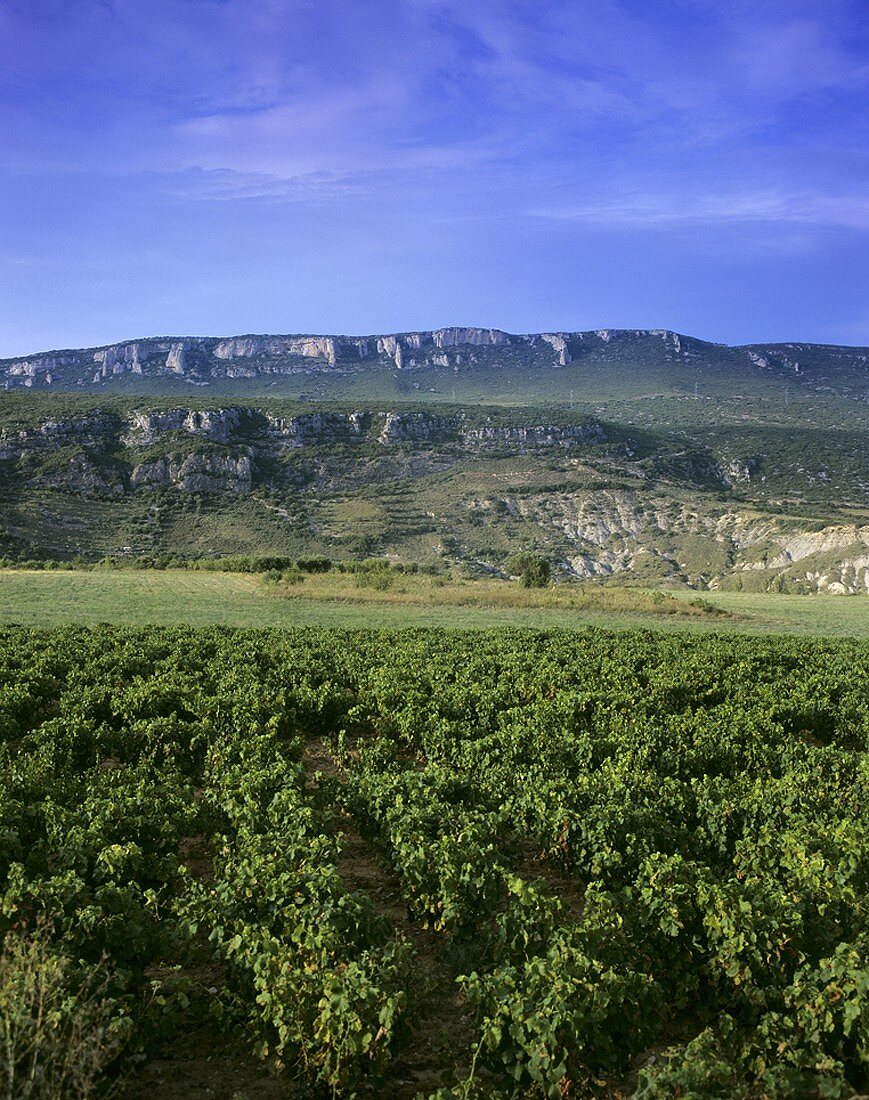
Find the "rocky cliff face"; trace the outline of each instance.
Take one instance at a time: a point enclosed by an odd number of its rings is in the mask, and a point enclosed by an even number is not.
[[[486,448],[512,446],[520,450],[527,448],[548,447],[570,447],[575,444],[597,444],[605,441],[605,434],[601,425],[594,422],[582,425],[558,426],[535,425],[527,426],[503,426],[497,427],[487,426],[468,428],[461,433],[462,437],[467,443]]]
[[[122,411],[101,410],[0,428],[0,543],[14,502],[25,500],[28,517],[67,511],[72,527],[66,554],[81,546],[80,516],[89,510],[145,514],[170,506],[177,509],[248,509],[281,523],[299,522],[305,538],[332,540],[346,508],[345,540],[359,535],[359,516],[374,516],[367,533],[384,553],[408,531],[415,547],[452,545],[451,560],[476,560],[495,570],[499,559],[485,561],[486,546],[542,547],[567,575],[602,578],[632,570],[658,581],[664,577],[702,586],[784,587],[843,593],[869,591],[869,526],[841,523],[818,528],[759,510],[727,493],[737,487],[744,495],[762,467],[750,456],[737,461],[701,449],[639,453],[618,431],[590,417],[571,422],[521,421],[518,414],[441,415],[429,410],[309,410],[292,415],[249,406],[135,408]],[[390,508],[398,517],[389,528]],[[207,498],[194,504],[191,493]]]
[[[245,455],[238,457],[207,454],[191,454],[184,457],[164,456],[138,464],[132,470],[130,477],[131,488],[174,488],[186,493],[221,493],[242,494],[251,492],[253,470],[251,458]]]
[[[389,412],[384,416],[377,439],[380,444],[385,445],[410,441],[415,442],[444,441],[448,436],[456,433],[457,421],[436,417],[426,413],[408,413],[402,414]]]
[[[461,416],[439,416],[429,412],[315,412],[286,417],[248,407],[220,407],[212,409],[180,408],[134,411],[124,416],[99,412],[62,420],[46,419],[35,427],[17,430],[0,429],[0,460],[13,459],[31,451],[54,448],[70,443],[102,451],[121,445],[131,448],[146,447],[175,434],[226,446],[250,444],[252,439],[262,446],[306,446],[358,440],[388,444],[456,441],[470,448],[504,446],[512,449],[599,444],[607,439],[602,425],[593,419],[570,425],[476,425]]]
[[[580,447],[603,443],[606,433],[596,420],[565,426],[471,426],[461,417],[443,417],[427,412],[358,411],[347,413],[319,411],[289,417],[249,407],[220,407],[208,409],[176,408],[133,411],[125,415],[97,412],[64,419],[46,419],[32,428],[0,429],[0,463],[7,463],[6,477],[14,476],[14,466],[34,468],[38,484],[96,494],[116,495],[126,490],[173,487],[183,492],[250,493],[258,465],[299,449],[331,448],[337,445],[366,444],[385,451],[404,444],[422,448],[449,445],[464,454],[497,447],[519,454],[535,449]],[[0,469],[0,488],[4,479]]]
[[[179,432],[222,444],[228,444],[242,429],[242,425],[251,419],[251,410],[237,408],[206,410],[192,410],[179,408],[164,411],[150,412],[133,412],[125,422],[123,441],[128,446],[140,446],[153,443],[169,432]]]
[[[450,361],[438,351],[466,347],[497,347],[537,339],[512,336],[494,329],[447,328],[433,331],[368,337],[311,336],[243,336],[224,338],[193,338],[144,340],[79,351],[40,354],[21,360],[0,360],[0,382],[8,388],[57,385],[67,374],[80,384],[104,382],[126,373],[155,377],[174,375],[204,381],[220,378],[255,377],[261,374],[290,374],[340,368],[346,371],[391,362],[397,370],[430,365],[438,358],[442,364]],[[552,336],[556,356],[564,358],[563,338]]]
[[[360,411],[348,414],[332,413],[314,413],[291,417],[279,417],[267,412],[265,415],[269,434],[278,445],[291,446],[300,446],[345,442],[361,438],[369,417]]]
[[[604,577],[656,565],[657,570],[712,587],[743,587],[742,577],[762,576],[768,584],[778,580],[785,587],[836,594],[869,593],[869,526],[834,524],[817,531],[809,531],[782,520],[727,506],[711,506],[703,512],[665,493],[653,495],[633,491],[598,490],[575,494],[551,493],[473,502],[473,507],[485,513],[502,509],[515,519],[523,519],[548,532],[557,531],[567,548],[562,567],[580,577]]]
[[[687,366],[709,364],[802,379],[818,373],[827,383],[838,372],[869,378],[869,350],[790,344],[727,348],[665,330],[605,330],[515,335],[493,328],[448,327],[434,330],[367,336],[307,335],[252,335],[221,337],[176,337],[139,340],[88,349],[41,353],[24,358],[0,360],[0,386],[9,389],[108,385],[124,376],[185,381],[203,386],[225,379],[330,373],[339,376],[374,370],[417,372],[438,369],[463,370],[483,366],[495,369],[507,362],[533,369],[583,364],[601,356],[607,361],[677,363]]]
[[[122,421],[116,414],[95,412],[84,415],[59,419],[49,418],[42,421],[38,426],[23,428],[0,428],[0,461],[17,459],[29,453],[45,453],[66,445],[72,445],[103,453],[111,447],[121,429]]]

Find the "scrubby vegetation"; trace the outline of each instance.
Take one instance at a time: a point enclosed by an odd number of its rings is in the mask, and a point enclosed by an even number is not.
[[[787,405],[735,395],[715,402],[656,393],[566,404],[439,406],[419,396],[382,405],[240,399],[228,407],[194,394],[180,404],[165,397],[7,394],[0,403],[0,556],[14,562],[118,562],[161,565],[236,559],[241,570],[257,559],[387,557],[441,566],[505,572],[510,556],[526,551],[551,562],[554,574],[607,577],[611,582],[812,591],[835,584],[848,591],[865,591],[864,566],[869,499],[864,442],[868,425],[865,402],[812,392]]]
[[[464,577],[394,565],[380,559],[373,559],[311,575],[294,565],[283,571],[276,570],[266,574],[265,581],[270,590],[289,599],[318,600],[400,607],[500,608],[521,610],[538,609],[609,612],[617,615],[642,613],[664,617],[728,619],[728,613],[701,597],[683,599],[662,591],[575,583],[552,585],[545,578],[545,562],[534,559],[525,573],[523,561],[517,565],[518,583],[496,578]]]
[[[129,1040],[133,1024],[122,1001],[113,995],[111,978],[99,964],[75,959],[58,944],[50,922],[55,913],[34,920],[31,915],[12,912],[5,908],[7,929],[0,944],[0,1095],[6,1100],[84,1100],[109,1091],[111,1069]]]

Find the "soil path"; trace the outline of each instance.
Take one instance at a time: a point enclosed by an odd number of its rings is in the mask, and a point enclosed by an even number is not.
[[[408,940],[414,952],[413,984],[410,990],[409,1034],[384,1075],[372,1089],[370,1094],[408,1100],[464,1078],[468,1073],[473,1032],[471,1018],[461,998],[456,978],[461,969],[460,959],[449,938],[411,919],[399,879],[372,842],[364,837],[350,813],[336,812],[336,825],[343,837],[337,868],[347,890],[366,894],[384,916],[391,920],[396,934]],[[309,775],[319,773],[346,783],[346,774],[336,762],[325,740],[313,739],[307,743],[302,758]]]

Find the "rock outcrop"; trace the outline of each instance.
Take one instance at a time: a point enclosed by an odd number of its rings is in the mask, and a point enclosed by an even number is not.
[[[462,430],[460,436],[465,442],[481,447],[515,447],[521,450],[531,447],[570,447],[576,444],[594,445],[604,442],[606,437],[602,425],[593,421],[586,424],[563,426],[542,425],[530,426],[491,426],[469,427]]]
[[[434,346],[441,348],[454,347],[464,345],[479,347],[484,346],[506,346],[510,344],[512,339],[507,333],[496,329],[464,328],[451,327],[437,330],[430,334]],[[419,334],[425,337],[429,334]]]
[[[339,353],[339,341],[334,337],[326,336],[274,337],[233,337],[219,342],[212,348],[212,355],[218,360],[243,358],[299,356],[303,358],[320,359],[334,367]]]
[[[426,412],[398,413],[389,412],[385,414],[377,439],[380,444],[392,444],[411,441],[416,442],[443,441],[450,435],[455,435],[456,421],[434,416]]]
[[[569,364],[572,360],[568,345],[565,336],[558,334],[540,334],[540,340],[550,345],[556,354],[558,365],[565,366]]]
[[[46,453],[68,445],[84,448],[96,453],[102,453],[114,446],[122,421],[115,414],[94,413],[60,419],[49,418],[42,421],[38,426],[17,429],[0,429],[0,461],[18,459],[29,454]]]
[[[250,411],[236,408],[207,410],[178,409],[131,413],[127,421],[123,441],[128,446],[141,446],[155,442],[169,432],[178,432],[203,438],[215,443],[226,444],[236,435],[245,421],[250,419]]]
[[[497,447],[518,454],[535,448],[593,446],[606,439],[601,425],[592,419],[566,426],[474,426],[459,416],[444,417],[425,411],[357,411],[348,413],[321,411],[281,417],[269,410],[233,406],[193,409],[186,407],[147,409],[125,414],[97,411],[64,419],[48,419],[27,428],[0,430],[0,463],[37,465],[40,484],[89,493],[104,490],[113,495],[129,490],[173,487],[186,492],[250,493],[258,459],[266,464],[295,449],[315,449],[358,444],[391,451],[403,445],[418,449],[446,447],[459,455]],[[67,455],[65,463],[56,461],[46,470],[48,456]]]
[[[740,587],[739,575],[764,575],[767,587],[846,594],[869,593],[869,526],[831,525],[819,531],[800,530],[792,521],[778,520],[725,506],[701,512],[666,495],[651,496],[633,491],[600,490],[574,494],[550,493],[475,502],[475,507],[485,513],[502,510],[515,519],[529,521],[545,531],[557,531],[569,548],[562,564],[567,571],[581,577],[607,576],[638,568],[654,559],[663,570],[693,583],[700,581],[714,587]]]
[[[225,493],[238,494],[250,492],[252,481],[252,465],[249,456],[234,457],[219,455],[194,453],[183,457],[163,456],[140,464],[134,467],[130,476],[130,483],[133,488],[175,488],[187,493]]]
[[[533,370],[594,362],[596,356],[609,364],[622,358],[626,364],[706,363],[735,371],[777,372],[784,382],[798,377],[803,385],[814,369],[820,388],[835,389],[835,375],[846,377],[848,390],[862,397],[869,374],[868,349],[801,345],[755,345],[737,348],[706,342],[663,329],[646,330],[604,329],[594,331],[512,334],[494,328],[446,327],[440,329],[367,336],[316,335],[249,335],[222,337],[175,337],[135,340],[96,348],[41,353],[22,358],[0,360],[0,386],[9,389],[109,385],[121,376],[132,375],[207,385],[220,380],[288,375],[333,373],[338,376],[373,370],[461,370],[483,366],[496,370],[506,362]]]
[[[296,446],[337,443],[357,439],[362,435],[367,418],[366,414],[359,412],[349,414],[331,413],[314,413],[291,417],[279,417],[267,412],[265,416],[268,426],[269,435],[281,444]]]

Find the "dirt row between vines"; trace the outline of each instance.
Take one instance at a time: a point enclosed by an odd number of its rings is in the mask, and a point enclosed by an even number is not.
[[[409,941],[414,953],[413,973],[414,983],[410,990],[409,1034],[379,1082],[371,1088],[372,1095],[388,1095],[396,1100],[409,1100],[463,1079],[469,1072],[473,1031],[470,1014],[462,1001],[456,978],[463,968],[447,937],[424,926],[412,918],[398,878],[387,866],[383,857],[360,832],[351,815],[336,811],[336,824],[343,838],[337,868],[346,889],[369,896],[380,914],[391,920],[396,934]],[[343,774],[323,739],[313,739],[306,744],[302,759],[310,776],[318,772],[342,782]]]

